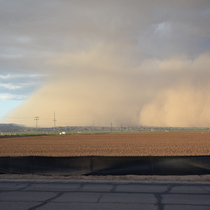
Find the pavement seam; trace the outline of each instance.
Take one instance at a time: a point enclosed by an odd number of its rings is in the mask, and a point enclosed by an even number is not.
[[[30,187],[31,183],[27,183],[29,184],[26,184],[26,186],[19,189],[16,191],[22,191],[29,187]],[[18,185],[17,184],[17,186],[18,186]]]
[[[117,185],[113,185],[112,190],[111,188],[110,192],[115,192],[117,187]]]
[[[40,204],[37,205],[28,209],[29,210],[34,210],[49,203],[50,202],[59,197],[64,194],[62,193],[64,192],[61,192],[51,198],[48,199]]]
[[[177,185],[174,184],[170,184],[172,185],[169,185],[164,193],[165,194],[170,193],[172,189]]]
[[[103,195],[104,194],[100,194],[99,199],[98,197],[97,203],[99,203]]]
[[[172,188],[176,186],[175,184],[170,184],[167,188],[163,193],[155,193],[154,195],[157,200],[157,204],[156,204],[158,208],[158,210],[164,210],[165,205],[163,204],[162,200],[162,198],[163,200],[162,195],[166,194],[170,194],[170,193],[172,189]]]
[[[162,195],[159,193],[155,193],[154,195],[157,200],[157,203],[155,205],[159,208],[156,210],[164,210],[164,204],[162,202]]]

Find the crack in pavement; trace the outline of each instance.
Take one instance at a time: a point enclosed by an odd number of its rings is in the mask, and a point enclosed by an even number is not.
[[[59,197],[64,194],[62,193],[64,192],[61,192],[51,198],[48,199],[40,204],[37,205],[28,209],[29,210],[34,210],[49,203],[50,202]]]
[[[111,188],[110,192],[115,192],[115,191],[117,187],[117,185],[113,185],[112,190]]]
[[[157,193],[159,194],[154,194],[155,198],[157,199],[157,203],[155,204],[158,208],[158,210],[163,210],[164,208],[164,204],[162,202],[162,197],[161,193]]]
[[[169,185],[165,191],[161,193],[155,193],[154,195],[157,200],[157,203],[155,204],[158,208],[158,210],[164,210],[165,205],[162,203],[162,196],[165,194],[169,194],[172,189],[177,185],[173,184],[169,184]]]
[[[27,183],[29,184],[25,184],[27,185],[23,187],[18,189],[17,191],[22,191],[31,186],[31,183]],[[17,186],[19,185],[18,183]]]
[[[100,194],[99,199],[98,197],[97,203],[99,203],[101,198],[102,198],[103,194]]]

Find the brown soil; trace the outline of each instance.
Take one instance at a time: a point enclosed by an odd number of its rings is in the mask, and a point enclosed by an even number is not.
[[[184,132],[176,133],[170,132],[168,133],[142,133],[100,134],[78,134],[72,135],[50,136],[32,136],[26,137],[4,138],[0,138],[0,156],[185,156],[210,155],[210,133],[206,132]]]

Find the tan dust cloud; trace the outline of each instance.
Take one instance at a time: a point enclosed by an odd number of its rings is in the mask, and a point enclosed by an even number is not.
[[[142,125],[151,126],[159,126],[182,127],[210,127],[210,94],[209,96],[210,88],[209,79],[210,74],[209,70],[210,62],[209,55],[203,55],[192,61],[188,60],[185,58],[177,58],[162,62],[159,65],[159,71],[163,72],[163,78],[161,79],[163,86],[169,82],[168,86],[157,92],[156,96],[152,98],[150,102],[146,103],[141,110],[140,115],[139,123]]]
[[[12,112],[8,117],[9,121],[22,124],[29,126],[35,126],[34,117],[39,116],[39,126],[53,126],[53,114],[56,113],[57,125],[67,126],[84,125],[109,126],[112,122],[113,126],[128,125],[159,126],[210,126],[210,99],[209,95],[210,85],[208,84],[210,60],[208,53],[190,61],[186,56],[166,59],[168,60],[153,60],[141,61],[138,66],[134,66],[130,63],[128,58],[120,56],[113,48],[103,49],[99,47],[90,50],[74,53],[66,53],[56,57],[47,61],[48,71],[51,76],[48,82],[31,96],[26,102]]]
[[[208,127],[210,124],[210,110],[209,108],[210,104],[209,93],[210,87],[209,85],[208,90],[204,90],[201,94],[199,89],[184,87],[181,86],[170,90],[165,90],[161,93],[157,95],[157,97],[143,107],[140,114],[140,124],[150,126],[188,127]]]

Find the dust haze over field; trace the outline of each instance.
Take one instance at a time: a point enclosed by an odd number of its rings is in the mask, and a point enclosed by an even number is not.
[[[1,23],[5,29],[4,40],[9,33],[16,41],[5,46],[4,56],[0,56],[4,68],[8,70],[9,74],[31,74],[44,75],[42,82],[37,85],[20,106],[13,110],[5,117],[5,121],[34,126],[34,116],[40,116],[40,126],[53,126],[53,115],[55,111],[58,125],[110,125],[111,121],[115,125],[174,126],[210,126],[210,98],[209,94],[210,88],[209,80],[210,72],[210,2],[205,0],[197,1],[175,1],[171,2],[162,0],[152,1],[108,1],[81,0],[77,1],[35,1],[32,5],[26,1],[21,1],[18,5],[13,1],[3,3]],[[23,54],[19,57],[9,56],[5,57],[7,51],[19,54]],[[15,85],[11,93],[15,95],[24,94],[20,90],[16,92]],[[12,52],[10,45],[14,48]]]

